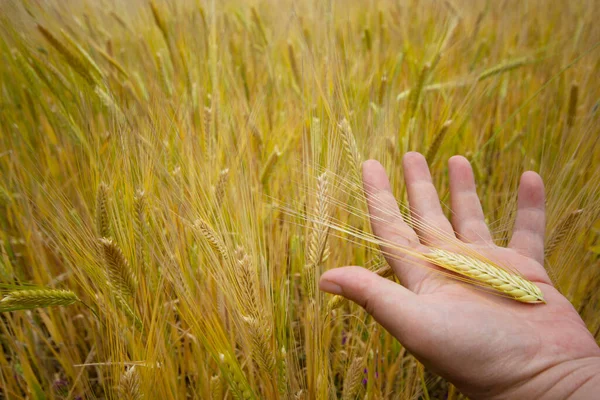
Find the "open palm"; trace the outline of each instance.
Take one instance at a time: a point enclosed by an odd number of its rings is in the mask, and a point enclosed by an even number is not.
[[[522,175],[518,196],[518,210],[512,239],[508,248],[500,248],[493,243],[476,191],[471,167],[465,158],[457,156],[449,160],[452,224],[444,215],[424,157],[417,153],[408,153],[404,158],[404,174],[414,226],[433,226],[437,231],[413,229],[403,221],[384,169],[378,162],[371,160],[363,164],[363,177],[373,231],[383,241],[424,251],[425,245],[448,248],[444,235],[453,235],[500,265],[508,265],[536,284],[543,292],[547,304],[525,304],[490,294],[426,268],[415,266],[415,260],[408,260],[392,247],[383,249],[388,256],[388,261],[403,285],[396,284],[360,267],[347,267],[330,270],[321,277],[321,290],[342,295],[362,306],[424,364],[452,382],[464,393],[474,398],[565,398],[592,384],[600,369],[600,349],[572,305],[553,286],[543,267],[545,214],[544,209],[544,190],[541,178],[532,171]]]

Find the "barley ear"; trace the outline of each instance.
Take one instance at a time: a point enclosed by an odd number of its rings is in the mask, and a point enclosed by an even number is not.
[[[107,269],[107,274],[110,285],[116,290],[117,294],[125,298],[134,296],[137,288],[137,282],[128,262],[120,249],[116,243],[110,239],[104,238],[100,238],[100,243],[102,248]]]
[[[508,297],[520,302],[529,303],[545,303],[541,290],[535,284],[520,276],[509,272],[489,262],[473,257],[435,248],[430,248],[430,253],[424,254],[428,261],[447,270],[451,271],[468,278],[473,281],[483,286],[494,290]]]
[[[361,387],[362,380],[364,372],[363,371],[363,357],[355,357],[352,361],[345,374],[343,387],[342,398],[344,400],[352,400],[356,398]]]
[[[140,391],[140,387],[139,378],[137,371],[134,366],[123,373],[120,379],[119,386],[119,398],[125,400],[141,400],[143,396]]]
[[[449,127],[452,123],[452,120],[447,120],[436,134],[433,139],[432,143],[427,151],[426,156],[427,163],[431,166],[435,160],[437,154],[441,144],[445,137]]]
[[[55,306],[68,306],[80,301],[76,294],[68,290],[48,289],[34,289],[30,290],[19,290],[10,292],[0,300],[0,312],[16,311],[21,310],[25,310]]]
[[[110,227],[108,213],[108,188],[106,184],[100,183],[97,190],[96,201],[96,228],[98,237],[110,237]]]
[[[197,228],[204,238],[214,251],[215,250],[225,260],[229,260],[229,254],[227,249],[223,241],[214,229],[205,221],[201,219],[197,219],[195,223],[196,230]]]
[[[556,248],[560,246],[568,236],[572,229],[576,225],[580,218],[583,212],[583,209],[579,209],[574,211],[563,217],[551,234],[548,239],[545,248],[545,258],[549,258],[552,255]]]

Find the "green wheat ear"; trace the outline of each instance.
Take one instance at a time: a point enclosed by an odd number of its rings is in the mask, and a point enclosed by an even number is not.
[[[80,301],[76,294],[69,290],[49,289],[36,289],[34,290],[21,290],[8,293],[5,297],[0,300],[0,312],[16,311],[21,310],[26,310],[56,306],[68,306]]]

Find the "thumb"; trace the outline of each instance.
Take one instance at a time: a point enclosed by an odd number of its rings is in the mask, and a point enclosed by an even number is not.
[[[384,328],[401,341],[405,338],[409,338],[412,332],[420,329],[416,326],[421,320],[419,316],[422,306],[419,302],[416,294],[396,283],[380,276],[366,269],[356,266],[331,269],[322,275],[319,284],[321,290],[330,293],[342,296],[360,305],[380,323]]]

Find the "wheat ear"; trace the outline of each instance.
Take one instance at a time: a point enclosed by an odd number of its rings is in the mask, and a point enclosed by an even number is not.
[[[447,120],[442,126],[435,136],[426,154],[426,158],[428,165],[431,165],[435,159],[441,144],[445,137],[449,127],[453,120]]]
[[[264,323],[255,317],[243,317],[248,330],[251,344],[253,359],[262,371],[263,371],[270,375],[274,373],[275,369],[276,361],[274,354],[271,348],[272,347],[270,342],[272,335],[271,329],[268,323]]]
[[[56,306],[67,306],[80,301],[78,297],[72,292],[67,290],[49,289],[35,289],[33,290],[19,290],[8,293],[0,302],[0,312],[23,310]]]
[[[520,276],[509,272],[491,263],[472,257],[436,248],[430,248],[431,252],[424,255],[429,262],[445,269],[466,277],[482,285],[493,289],[515,300],[526,303],[544,303],[543,295],[541,291],[535,284]]]
[[[218,205],[222,204],[223,199],[225,195],[229,178],[229,170],[228,168],[221,170],[214,191],[216,204]]]
[[[583,209],[579,209],[570,213],[561,219],[557,226],[553,231],[546,244],[545,249],[545,258],[549,258],[557,247],[562,243],[567,236],[571,230],[573,226],[575,226],[581,216],[583,212]]]
[[[327,174],[323,173],[317,179],[317,196],[314,213],[316,220],[312,225],[308,242],[307,261],[303,270],[303,278],[305,291],[309,299],[313,299],[315,292],[315,271],[326,259],[329,253],[327,244],[328,226],[327,222],[329,213],[328,208],[328,186]]]
[[[147,276],[147,264],[146,239],[147,228],[146,221],[146,204],[144,191],[138,190],[134,198],[134,215],[135,213],[134,231],[136,251],[136,258],[138,263],[141,267],[141,271]]]
[[[350,400],[355,399],[361,386],[363,375],[363,357],[358,357],[353,359],[345,374],[343,387],[342,398],[344,400]]]
[[[230,356],[220,353],[219,358],[221,368],[225,375],[234,398],[243,400],[252,399],[255,397],[253,393],[252,389],[238,363]]]
[[[140,388],[139,377],[137,372],[135,369],[135,365],[123,373],[120,379],[119,386],[119,398],[125,400],[139,400],[143,398],[143,396],[140,392]]]
[[[224,392],[223,381],[220,375],[213,375],[210,380],[210,396],[211,400],[222,400],[224,397]]]
[[[110,239],[102,238],[100,240],[107,268],[107,275],[111,286],[116,290],[118,294],[124,298],[134,296],[137,288],[137,282],[128,262],[117,244]]]
[[[96,217],[96,227],[97,233],[99,237],[110,237],[110,229],[108,213],[108,188],[106,184],[100,183],[97,190],[96,199],[96,211],[95,209]]]
[[[224,261],[225,260],[229,259],[229,254],[226,247],[224,243],[217,233],[208,223],[201,219],[195,221],[195,226],[200,232],[209,245],[219,254],[223,257]]]
[[[349,123],[345,118],[339,124],[345,157],[355,178],[357,182],[361,182],[361,178],[360,167],[362,160],[356,141]]]

